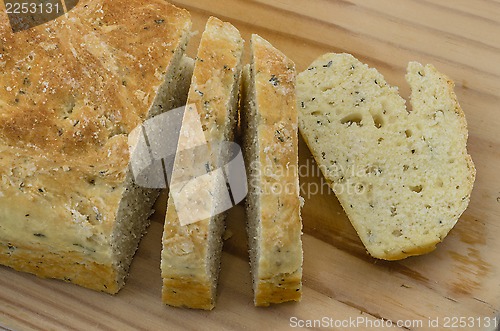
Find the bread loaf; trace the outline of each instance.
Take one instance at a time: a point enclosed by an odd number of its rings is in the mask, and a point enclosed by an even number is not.
[[[453,82],[430,65],[424,66],[415,62],[409,63],[406,77],[411,89],[410,108],[406,107],[404,99],[399,96],[397,88],[389,85],[380,73],[347,54],[325,54],[313,62],[308,69],[299,74],[297,85],[300,130],[326,180],[334,191],[369,253],[376,258],[394,260],[425,253],[434,250],[452,228],[468,205],[475,177],[475,168],[466,147],[468,133],[464,114],[457,101]]]
[[[298,134],[295,89],[295,65],[290,59],[258,35],[252,35],[251,44],[251,63],[244,71],[242,109],[241,117],[244,136],[244,153],[247,170],[249,192],[246,199],[247,225],[255,306],[262,306],[289,301],[299,301],[301,297],[302,257],[301,233],[302,227],[300,213],[301,203],[299,195],[298,168]]]
[[[57,278],[103,292],[115,293],[122,287],[138,243],[148,224],[148,219],[158,191],[135,186],[129,167],[128,134],[147,118],[184,102],[180,96],[187,95],[188,84],[182,84],[183,71],[189,72],[189,62],[180,63],[192,24],[188,12],[162,1],[145,2],[139,1],[84,0],[68,13],[48,23],[13,34],[4,13],[0,14],[0,264],[43,277]]]
[[[221,164],[224,154],[219,142],[232,140],[237,120],[237,107],[241,70],[241,57],[243,49],[243,40],[235,27],[211,16],[208,21],[200,43],[196,60],[178,145],[178,152],[174,162],[172,178],[189,175],[190,169],[195,169],[201,164],[211,171]],[[210,211],[218,202],[218,195],[212,182],[196,191],[192,201],[188,201],[187,210],[178,210],[172,194],[172,185],[168,202],[164,228],[161,266],[163,282],[162,298],[164,303],[169,305],[210,310],[215,306],[216,292],[222,244],[222,235],[225,228],[224,213],[204,218],[194,223],[182,225],[179,213],[196,214],[198,210],[194,203],[199,202]],[[208,153],[199,155],[195,152],[179,153],[183,150],[206,144]]]

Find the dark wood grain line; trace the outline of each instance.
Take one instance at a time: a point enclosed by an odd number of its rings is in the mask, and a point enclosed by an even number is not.
[[[445,1],[436,2],[432,1],[424,0],[410,0],[412,1],[420,3],[424,3],[429,6],[444,10],[453,12],[469,16],[469,17],[473,17],[486,21],[496,24],[500,24],[497,20],[492,19],[488,17],[475,14],[458,9],[454,6],[447,6]],[[491,1],[482,1],[485,2],[491,3]]]
[[[113,331],[113,329],[108,327],[104,324],[96,319],[99,314],[103,314],[107,313],[109,316],[113,316],[113,320],[117,321],[132,328],[139,331],[141,327],[139,325],[135,324],[129,320],[124,319],[122,316],[114,314],[112,312],[101,306],[99,309],[94,308],[95,306],[91,301],[83,300],[83,297],[80,297],[74,294],[69,291],[65,291],[61,289],[60,284],[53,282],[41,283],[45,281],[42,279],[34,279],[34,282],[40,285],[48,288],[52,291],[60,294],[65,297],[69,298],[74,301],[90,309],[96,313],[91,315],[94,319],[89,321],[98,325],[101,330],[107,329],[105,330]],[[103,293],[103,295],[109,295],[104,293]],[[74,312],[74,310],[71,311]]]
[[[41,330],[39,326],[27,320],[20,318],[13,314],[10,314],[6,312],[5,312],[0,313],[2,314],[9,317],[9,319],[15,321],[21,325],[23,325],[26,327],[28,327],[33,330]],[[14,331],[15,330],[6,326],[0,325],[0,330]],[[3,320],[2,323],[4,323]]]
[[[397,327],[401,329],[408,330],[412,330],[408,328],[403,326],[402,327],[398,326],[395,322],[388,318],[386,318],[377,313],[374,313],[369,311],[365,308],[361,306],[348,301],[338,300],[340,302],[344,304],[354,308],[365,314],[372,316],[377,319],[382,320],[389,321],[393,327]]]
[[[296,18],[319,23],[351,34],[361,36],[368,39],[374,40],[383,44],[389,45],[392,47],[402,49],[412,53],[426,55],[424,56],[435,58],[445,62],[453,63],[476,72],[480,72],[500,79],[500,74],[492,74],[492,73],[479,68],[474,67],[462,62],[443,57],[439,55],[422,51],[417,48],[413,48],[402,45],[396,42],[392,42],[387,39],[385,39],[365,33],[353,32],[337,24],[289,10],[274,6],[270,3],[262,3],[260,2],[255,4],[264,8],[270,8],[279,12],[285,12],[292,16],[295,16]],[[450,34],[442,30],[434,29],[405,20],[398,17],[386,14],[364,7],[357,7],[358,9],[363,11],[366,13],[373,13],[383,18],[398,18],[400,22],[412,27],[418,26],[430,32],[438,32],[443,35],[454,38],[456,40],[466,40],[469,42],[473,42],[479,45],[480,44],[489,49],[494,53],[498,53],[498,48],[483,44],[478,41],[474,41],[463,37],[457,39],[455,35]],[[429,35],[436,35],[433,33]]]
[[[97,309],[92,309],[97,313],[91,316],[97,317],[100,315],[106,315],[112,317],[114,322],[118,322],[128,327],[133,330],[148,330],[143,326],[138,324],[133,320],[124,318],[122,315],[118,315],[107,309],[105,305],[99,305]],[[87,307],[93,307],[96,305],[90,300],[83,300],[79,297],[69,291],[63,291],[55,284],[47,286],[54,292],[59,292],[63,296],[69,298],[74,301],[78,303]],[[112,328],[107,326],[101,322],[97,324],[99,324],[99,329],[102,330],[106,329],[112,331],[116,329],[116,325]],[[144,308],[137,304],[133,300],[131,303],[138,309]],[[159,314],[151,314],[158,318],[164,317],[163,315]],[[136,287],[136,291],[141,291],[141,287]],[[158,304],[161,305],[161,303],[158,299]],[[158,293],[158,297],[160,297],[160,293]],[[150,312],[146,312],[144,313],[150,314]],[[108,294],[103,294],[104,295],[110,295]]]
[[[48,300],[42,295],[35,295],[25,290],[24,288],[20,287],[16,284],[11,283],[8,285],[0,278],[0,286],[8,287],[32,299],[36,302],[38,302],[47,306],[53,307],[59,311],[67,311],[67,305],[66,307],[62,301],[60,303]],[[77,317],[81,321],[85,323],[92,323],[99,324],[99,322],[92,319],[91,316],[84,315],[78,311],[72,310],[72,316]],[[70,327],[70,325],[63,324],[55,319],[47,315],[43,315],[45,318],[56,321],[60,324],[66,327]],[[29,310],[35,313],[40,314],[31,310]],[[37,280],[32,280],[36,283]]]
[[[371,312],[366,308],[348,301],[336,298],[335,297],[332,292],[328,291],[328,288],[315,284],[318,286],[311,286],[311,283],[319,283],[310,278],[309,277],[307,284],[307,288],[319,294],[322,294],[346,306],[353,308],[358,311],[375,319],[382,319],[390,321],[392,325],[396,326],[391,319],[384,317],[377,313]],[[325,293],[326,290],[329,293]]]
[[[497,52],[500,51],[500,46],[498,47],[484,43],[484,42],[462,36],[462,35],[424,25],[404,18],[402,17],[389,14],[383,11],[374,9],[370,7],[364,7],[357,7],[362,9],[367,13],[372,13],[380,18],[395,21],[404,22],[408,26],[422,30],[427,31],[434,35],[439,34],[440,36],[447,37],[452,40],[457,41],[463,41],[470,45],[479,47],[490,50],[493,52]],[[461,11],[455,11],[458,13],[462,14],[461,16],[469,17],[468,13]],[[408,0],[413,2],[419,3],[420,0]]]
[[[32,313],[34,315],[38,315],[40,319],[45,320],[49,322],[55,326],[57,325],[61,327],[61,329],[68,330],[77,330],[70,325],[63,323],[56,319],[47,315],[43,315],[38,312],[31,309],[26,306],[14,301],[10,300],[3,296],[2,301],[6,302],[13,306],[25,311]],[[32,325],[29,321],[17,317],[9,314],[10,316],[19,321],[23,322],[27,324]],[[33,325],[33,329],[42,330],[39,326]],[[2,286],[6,286],[0,283],[0,287]],[[9,287],[14,287],[13,285]],[[37,299],[33,301],[38,301]],[[26,294],[26,292],[22,292]]]
[[[403,76],[407,69],[402,66],[395,65],[389,62],[376,58],[365,53],[359,53],[352,49],[345,48],[340,45],[333,47],[326,41],[311,39],[297,35],[293,35],[287,32],[274,30],[263,26],[258,26],[252,23],[231,16],[221,15],[212,11],[187,5],[176,0],[177,5],[181,6],[191,11],[201,13],[207,15],[217,15],[224,19],[248,28],[256,27],[260,30],[268,32],[291,40],[295,40],[300,43],[307,43],[319,47],[329,49],[333,51],[350,53],[363,60],[369,61],[371,65],[378,67],[382,66],[394,70],[401,71]],[[478,72],[481,72],[483,77],[488,77],[492,80],[496,80],[500,81],[500,76],[475,68],[469,65],[454,61],[422,51],[416,52],[413,53],[433,58],[456,68],[462,71],[466,71],[463,76],[465,77],[477,75]],[[327,24],[321,21],[317,20],[316,24],[319,24],[332,27],[347,34],[354,36],[354,37],[359,35],[346,29],[333,23]],[[477,92],[485,95],[497,97],[496,91],[492,90],[488,90],[484,89],[476,89]],[[398,44],[391,44],[385,41],[377,41],[398,49],[402,49],[408,52],[412,52],[412,50],[406,49]],[[301,17],[297,15],[297,20]],[[316,20],[312,18],[311,20]]]

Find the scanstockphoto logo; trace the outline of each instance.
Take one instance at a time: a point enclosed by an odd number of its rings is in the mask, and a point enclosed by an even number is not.
[[[78,0],[9,0],[4,0],[5,10],[8,16],[10,25],[14,33],[32,28],[41,24],[51,21],[73,9],[77,5]]]
[[[137,185],[148,188],[165,188],[169,187],[171,196],[181,225],[187,225],[216,215],[229,209],[243,200],[248,192],[245,166],[241,150],[238,144],[227,141],[207,141],[204,133],[199,114],[194,103],[183,107],[177,108],[156,116],[146,121],[131,132],[128,140],[131,159],[130,163],[132,174]]]

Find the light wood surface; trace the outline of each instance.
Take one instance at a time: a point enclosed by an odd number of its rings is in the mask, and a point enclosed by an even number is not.
[[[301,142],[300,151],[302,195],[307,199],[303,211],[304,233],[304,295],[301,303],[259,308],[253,307],[244,227],[244,216],[241,206],[231,210],[228,221],[233,236],[225,243],[217,307],[211,313],[166,307],[161,304],[161,282],[159,266],[164,199],[158,202],[158,211],[133,263],[128,283],[118,295],[110,296],[54,280],[44,280],[0,266],[0,326],[16,330],[214,330],[223,329],[246,330],[289,330],[291,318],[308,319],[331,318],[338,321],[366,318],[356,329],[370,330],[366,323],[391,320],[394,330],[430,329],[429,320],[439,319],[441,330],[447,316],[476,318],[470,330],[494,330],[485,326],[486,319],[500,314],[500,80],[500,2],[481,0],[341,0],[301,0],[251,1],[245,0],[203,1],[181,0],[174,3],[191,11],[195,30],[201,32],[192,38],[188,51],[193,56],[205,23],[210,14],[232,22],[248,41],[251,33],[258,33],[283,51],[296,62],[298,70],[302,70],[319,55],[328,52],[349,52],[382,72],[390,83],[399,86],[404,97],[409,91],[404,79],[406,64],[411,60],[432,64],[455,80],[457,94],[469,124],[469,149],[477,168],[477,178],[469,208],[443,243],[433,253],[396,262],[377,261],[368,256],[334,195],[324,187],[317,194],[310,189],[321,182],[306,146]],[[414,325],[397,327],[398,319]]]

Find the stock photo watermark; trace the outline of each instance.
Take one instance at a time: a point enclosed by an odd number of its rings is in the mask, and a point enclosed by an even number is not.
[[[315,195],[340,193],[363,194],[366,186],[357,181],[342,180],[337,183],[329,182],[322,176],[322,172],[331,171],[337,176],[360,179],[370,173],[365,169],[352,168],[348,171],[337,166],[326,170],[308,158],[305,164],[293,164],[265,166],[258,160],[245,164],[240,146],[234,142],[224,141],[207,141],[196,105],[190,104],[152,117],[136,128],[129,135],[130,166],[135,183],[142,187],[156,189],[169,188],[181,225],[187,225],[214,216],[231,208],[243,200],[248,192],[248,187],[257,188],[261,194],[280,195],[297,194],[297,189],[303,198],[308,199]],[[298,176],[302,178],[316,178],[316,181],[302,180],[298,188],[296,182],[288,179]],[[249,182],[247,180],[246,165],[255,174]],[[273,184],[261,185],[260,180]]]
[[[45,23],[55,19],[73,9],[77,4],[79,0],[4,0],[5,11],[9,19],[9,22],[13,32],[19,32]]]
[[[130,164],[133,176],[137,185],[148,188],[169,188],[178,216],[181,225],[186,225],[221,213],[231,208],[243,200],[248,192],[246,172],[241,149],[236,143],[225,141],[206,141],[199,114],[194,103],[184,107],[180,107],[159,115],[155,116],[133,130],[129,136],[129,147],[131,158]]]
[[[305,328],[321,328],[330,329],[334,328],[341,329],[349,328],[351,329],[370,330],[382,328],[390,328],[419,329],[469,329],[490,331],[497,330],[500,325],[500,318],[487,316],[480,317],[466,316],[454,316],[432,317],[425,319],[406,319],[394,320],[364,316],[351,317],[343,319],[336,319],[332,317],[325,316],[315,319],[302,319],[292,315],[289,319],[289,327],[298,329]]]

